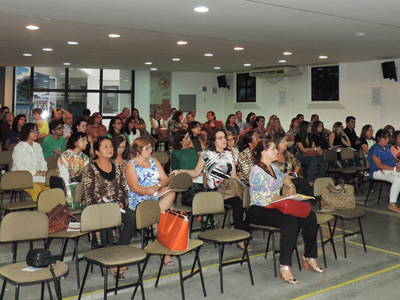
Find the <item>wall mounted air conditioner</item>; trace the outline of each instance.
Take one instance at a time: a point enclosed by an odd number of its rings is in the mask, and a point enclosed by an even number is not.
[[[250,71],[250,76],[253,77],[259,77],[261,78],[276,77],[295,76],[302,75],[297,67],[289,66],[282,66],[280,67],[271,67],[256,69]]]

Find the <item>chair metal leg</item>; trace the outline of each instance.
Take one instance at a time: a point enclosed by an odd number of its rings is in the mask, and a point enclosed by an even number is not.
[[[52,291],[51,292],[50,282],[48,281],[46,281],[46,283],[49,295],[50,300],[53,300]],[[44,299],[43,297],[42,300]]]
[[[203,291],[204,297],[207,297],[205,286],[202,270],[200,260],[199,253],[200,247],[199,247],[195,249],[196,253],[196,257],[195,260],[196,262],[196,258],[198,264],[200,277]]]
[[[0,299],[4,299],[4,295],[7,282],[4,278],[1,292]]]
[[[265,254],[264,258],[266,259],[267,258],[267,254],[269,249],[269,245],[271,236],[272,233],[273,238],[273,242],[275,238],[274,239],[274,235],[273,231],[269,231],[269,233],[266,247]],[[263,233],[265,232],[264,230]],[[273,248],[274,250],[274,245]]]
[[[250,241],[250,239],[249,239],[245,241],[245,253],[248,266],[249,272],[251,283],[253,285],[254,285],[254,281],[251,267],[248,251],[246,250],[248,250],[248,246]]]
[[[184,284],[183,279],[181,258],[179,255],[177,257],[179,270],[180,282],[181,290],[182,300],[186,300],[185,299]]]
[[[108,277],[108,271],[107,267],[103,267],[102,269],[104,270],[104,300],[107,300],[107,293]]]
[[[76,269],[77,285],[78,290],[80,287],[80,277],[79,262],[78,251],[78,247],[79,237],[78,237],[74,239],[74,249],[75,257]]]
[[[78,300],[80,300],[82,295],[83,290],[86,280],[88,274],[89,268],[91,264],[88,262],[86,267],[82,283],[79,294]]]
[[[319,229],[321,242],[321,246],[323,255],[324,267],[327,268],[326,253],[325,254],[324,241],[323,234],[321,225],[319,225]]]
[[[19,298],[19,285],[18,283],[15,287],[15,300],[18,300]]]
[[[15,242],[12,242],[13,258],[13,263],[16,263],[17,251],[17,242],[13,241]]]
[[[273,258],[274,274],[275,279],[277,276],[277,264],[276,255],[277,251],[276,250],[275,235],[273,231],[270,231],[269,236],[270,237],[272,233],[272,246]]]
[[[223,272],[222,268],[223,256],[224,244],[218,244],[219,252],[219,262],[220,280],[220,293],[223,293]]]
[[[344,258],[347,258],[346,244],[345,237],[345,227],[344,220],[345,219],[341,218],[342,232],[343,243],[344,251]]]
[[[299,271],[302,271],[300,258],[299,255],[297,244],[296,244],[294,249],[296,253],[297,260],[299,268]]]
[[[330,221],[327,222],[330,235],[330,241],[332,245],[333,250],[335,259],[337,259],[337,255],[334,242],[334,233],[333,233],[331,228]]]
[[[156,288],[158,285],[159,280],[163,266],[164,261],[165,257],[165,255],[162,255],[161,257],[161,261],[158,274],[157,277],[155,285]]]
[[[364,202],[364,206],[366,206],[370,192],[371,192],[373,186],[373,182],[371,180],[369,183],[369,187],[368,192],[366,198]]]
[[[361,235],[363,243],[364,250],[365,254],[367,252],[365,240],[364,236],[361,222],[361,218],[358,218],[358,221]]]

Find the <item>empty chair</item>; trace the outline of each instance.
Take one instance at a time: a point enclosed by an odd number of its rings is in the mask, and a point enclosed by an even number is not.
[[[34,211],[36,212],[16,212],[6,215],[3,220],[0,227],[0,242],[10,242],[34,240],[47,238],[49,233],[49,224],[47,216],[42,212]],[[0,268],[0,277],[4,280],[2,289],[0,299],[4,299],[5,289],[8,282],[15,285],[15,299],[19,299],[19,291],[20,287],[25,285],[40,284],[42,288],[41,295],[44,293],[44,282],[51,282],[53,278],[49,268],[44,268],[35,272],[26,272],[22,270],[27,267],[26,261],[3,266],[5,267]],[[68,266],[64,263],[58,260],[53,267],[55,275],[57,279],[58,290],[61,292],[61,283],[59,279],[68,275]],[[49,285],[49,291],[51,291]]]
[[[168,153],[164,152],[159,152],[156,151],[152,152],[152,157],[156,158],[160,163],[163,167],[169,160]]]
[[[57,163],[58,159],[58,157],[48,157],[47,159],[46,157],[47,167],[48,165],[48,170],[53,169],[57,169],[58,167]]]
[[[201,240],[211,242],[218,246],[219,256],[220,286],[221,293],[223,293],[223,267],[233,264],[236,264],[246,262],[248,266],[251,284],[254,285],[254,282],[249,258],[248,251],[248,246],[251,234],[245,231],[236,229],[226,228],[222,229],[218,229],[205,231],[199,233],[198,238]],[[202,192],[195,195],[192,208],[194,215],[224,214],[224,201],[221,194],[218,192]],[[237,243],[239,242],[244,242],[244,250],[242,258],[237,260],[224,262],[223,259],[225,245]]]
[[[113,291],[117,295],[119,276],[116,276],[116,284],[114,288],[107,288],[108,276],[108,269],[116,267],[118,275],[122,266],[137,265],[138,271],[138,280],[131,284],[125,285],[120,288],[125,288],[135,286],[132,297],[133,299],[138,287],[141,286],[142,297],[144,300],[144,291],[143,287],[142,276],[146,266],[146,252],[138,248],[125,245],[118,245],[96,249],[85,253],[84,258],[87,263],[78,299],[81,299],[85,283],[88,273],[90,265],[94,264],[100,266],[104,275],[104,299],[107,299],[107,293]],[[118,227],[122,224],[120,207],[114,203],[104,203],[86,206],[83,210],[81,217],[81,232],[89,232]],[[145,263],[141,269],[140,265],[141,263]]]

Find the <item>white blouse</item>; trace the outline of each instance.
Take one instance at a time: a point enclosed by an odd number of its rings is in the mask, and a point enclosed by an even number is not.
[[[21,170],[29,171],[33,176],[33,182],[45,182],[45,176],[35,176],[36,172],[41,171],[47,171],[47,163],[44,158],[42,149],[39,143],[33,142],[33,147],[26,142],[21,142],[14,147],[12,157],[13,164],[12,171],[23,171]]]

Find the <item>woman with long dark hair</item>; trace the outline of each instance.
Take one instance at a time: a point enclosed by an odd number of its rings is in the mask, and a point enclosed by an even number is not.
[[[134,117],[132,116],[126,120],[124,127],[124,131],[128,137],[128,141],[130,146],[131,147],[133,143],[137,138],[141,136],[140,130],[136,128],[136,122]]]
[[[127,137],[123,134],[118,134],[120,135],[115,135],[112,139],[113,149],[114,147],[114,153],[111,159],[111,160],[115,162],[121,167],[124,172],[130,156],[130,150]]]
[[[14,144],[19,142],[21,141],[20,139],[21,131],[22,127],[26,124],[26,115],[24,114],[18,114],[14,119],[12,125],[12,129],[9,130],[8,135],[10,144]]]
[[[278,152],[274,142],[266,140],[261,140],[253,150],[253,154],[255,166],[252,169],[250,177],[250,191],[251,205],[248,212],[249,221],[254,224],[277,227],[281,229],[280,240],[280,266],[279,270],[281,279],[290,284],[298,284],[291,271],[292,261],[292,255],[297,239],[299,228],[302,228],[302,234],[305,245],[304,250],[303,262],[305,269],[311,269],[316,272],[320,273],[325,271],[318,264],[317,259],[317,233],[318,227],[315,214],[312,210],[307,217],[303,218],[285,214],[276,209],[267,208],[269,205],[275,201],[295,193],[294,185],[289,177],[278,168],[273,162],[278,159]],[[288,186],[288,195],[279,196],[283,185]]]

